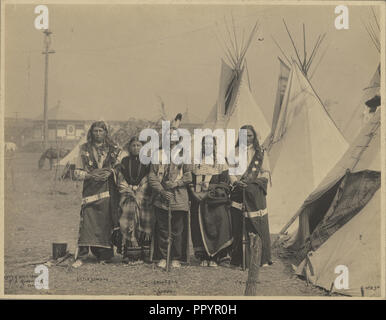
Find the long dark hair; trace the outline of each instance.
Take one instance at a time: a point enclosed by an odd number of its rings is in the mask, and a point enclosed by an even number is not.
[[[258,160],[262,161],[264,157],[264,153],[259,143],[258,138],[256,131],[252,125],[244,125],[239,129],[244,129],[252,131],[252,132],[254,136],[253,147],[255,151],[257,154]],[[239,138],[236,143],[236,147],[239,147]]]
[[[104,144],[109,146],[111,145],[115,145],[115,144],[111,139],[109,136],[109,134],[107,126],[105,122],[103,121],[97,121],[93,123],[89,129],[87,135],[87,140],[88,144],[93,144],[94,140],[93,133],[92,133],[94,128],[99,127],[97,128],[102,128],[106,133]]]
[[[125,144],[124,148],[127,149],[127,150],[130,155],[130,147],[133,142],[140,142],[143,146],[144,142],[139,139],[139,136],[135,135],[132,137],[131,137],[129,141]]]
[[[216,137],[209,135],[207,135],[202,138],[201,148],[201,155],[203,159],[205,155],[205,143],[206,137],[212,137],[213,139],[213,163],[215,166],[216,162],[216,158],[217,142]]]

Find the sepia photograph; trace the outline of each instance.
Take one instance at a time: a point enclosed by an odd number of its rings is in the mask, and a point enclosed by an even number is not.
[[[384,1],[278,1],[274,2],[254,1],[149,1],[142,3],[131,1],[49,1],[43,2],[7,0],[1,2],[1,54],[2,176],[1,197],[2,233],[1,270],[3,298],[81,298],[160,299],[165,298],[312,299],[385,298],[385,220],[384,199],[385,141],[381,127],[384,88],[385,6]]]

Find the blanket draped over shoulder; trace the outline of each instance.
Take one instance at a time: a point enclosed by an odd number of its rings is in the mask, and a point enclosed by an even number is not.
[[[228,169],[220,165],[210,166],[204,165],[204,167],[196,167],[193,171],[193,183],[190,189],[192,225],[192,237],[193,245],[196,257],[203,259],[207,257],[212,258],[222,252],[232,244],[233,238],[232,236],[229,195],[230,193]]]
[[[120,196],[118,213],[120,217],[120,227],[125,239],[129,240],[131,246],[136,246],[150,239],[153,220],[153,210],[151,202],[151,191],[148,182],[148,177],[149,167],[141,164],[137,159],[132,159],[129,157],[125,157],[120,164],[115,167],[117,185],[119,190]],[[131,170],[135,163],[136,167],[136,175],[131,175]]]
[[[83,181],[83,185],[81,215],[78,244],[80,246],[87,246],[111,248],[112,243],[111,240],[112,231],[118,224],[117,208],[118,194],[110,169],[115,165],[117,157],[120,151],[115,145],[108,146],[107,155],[103,163],[102,168],[98,168],[98,164],[93,152],[92,147],[89,143],[82,145],[80,150],[83,167],[82,169],[89,174],[89,178]]]

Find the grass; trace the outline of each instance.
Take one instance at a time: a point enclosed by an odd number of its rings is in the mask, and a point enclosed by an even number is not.
[[[71,253],[75,251],[78,232],[82,183],[55,180],[55,170],[51,171],[47,167],[41,171],[37,169],[38,154],[30,153],[18,153],[12,163],[14,175],[14,186],[8,176],[5,185],[5,280],[4,284],[5,294],[92,295],[118,295],[129,296],[134,295],[159,296],[163,295],[174,296],[243,296],[248,273],[239,269],[225,268],[204,268],[192,257],[190,265],[183,266],[179,269],[172,269],[169,274],[152,264],[129,266],[121,263],[121,258],[118,254],[113,258],[113,263],[104,265],[99,264],[90,256],[89,262],[77,269],[71,268],[71,259],[49,269],[49,289],[37,290],[34,285],[35,273],[35,265],[21,265],[27,262],[45,261],[51,256],[52,242],[66,242]],[[289,263],[282,259],[274,252],[275,265],[261,269],[257,295],[262,296],[324,296],[326,292],[310,285],[294,276]]]

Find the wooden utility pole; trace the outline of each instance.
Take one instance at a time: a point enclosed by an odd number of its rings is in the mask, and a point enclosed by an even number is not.
[[[53,33],[47,29],[46,29],[42,32],[46,35],[45,36],[44,40],[45,50],[41,53],[45,55],[45,68],[44,89],[44,126],[43,130],[44,142],[44,149],[45,151],[48,147],[48,118],[47,114],[48,108],[47,102],[48,94],[48,70],[49,54],[53,54],[56,52],[53,50],[49,50],[50,44],[51,44],[51,40],[50,35]]]

